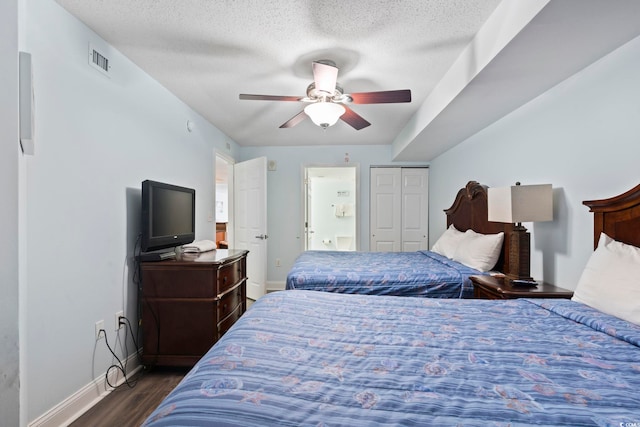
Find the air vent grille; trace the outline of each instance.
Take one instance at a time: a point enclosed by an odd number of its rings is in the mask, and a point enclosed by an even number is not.
[[[93,63],[102,69],[106,72],[108,72],[108,66],[109,60],[98,52],[94,50],[93,53],[92,57]]]
[[[109,59],[104,55],[93,47],[94,46],[89,45],[89,64],[94,68],[100,71],[104,74],[109,76],[110,69],[111,67]]]

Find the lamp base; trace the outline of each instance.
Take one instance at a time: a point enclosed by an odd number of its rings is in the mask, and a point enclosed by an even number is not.
[[[506,278],[510,280],[533,280],[530,274],[530,234],[524,226],[520,223],[514,225],[510,235],[509,248],[509,258],[508,269],[505,273]]]

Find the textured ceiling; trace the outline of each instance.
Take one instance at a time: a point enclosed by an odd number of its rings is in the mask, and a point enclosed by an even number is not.
[[[374,0],[369,1],[211,0],[176,1],[172,0],[56,0],[60,4],[205,118],[241,145],[390,144],[406,124],[500,2],[496,0]],[[354,105],[353,109],[373,124],[359,132],[342,122],[324,131],[307,120],[290,129],[278,129],[280,125],[302,110],[306,104],[291,102],[249,101],[237,99],[240,93],[302,96],[312,79],[311,61],[331,58],[339,68],[338,80],[346,92],[411,89],[413,102],[406,104]]]
[[[640,0],[405,0],[334,1],[248,0],[55,0],[241,146],[279,145],[392,144],[392,160],[429,161],[557,84],[640,34]],[[372,124],[358,132],[342,121],[324,131],[307,119],[293,128],[279,130],[279,126],[299,113],[306,103],[238,100],[239,93],[296,96],[304,96],[312,77],[312,60],[331,59],[339,66],[338,81],[347,93],[404,89],[412,90],[412,103],[400,104],[354,105],[350,107]]]

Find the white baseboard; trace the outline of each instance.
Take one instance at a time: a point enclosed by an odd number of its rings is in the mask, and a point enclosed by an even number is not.
[[[285,290],[286,286],[286,281],[267,281],[266,284],[266,288],[267,292],[279,291],[280,290]]]
[[[28,424],[29,427],[56,427],[67,426],[96,404],[106,396],[113,390],[107,383],[104,373],[97,378]],[[143,367],[139,363],[137,354],[130,355],[126,361],[127,371],[127,376],[134,374]],[[109,383],[117,386],[123,383],[125,379],[119,370],[113,368],[109,373]]]

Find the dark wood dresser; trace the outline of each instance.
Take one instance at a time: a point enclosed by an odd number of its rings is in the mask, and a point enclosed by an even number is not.
[[[574,292],[545,282],[538,282],[538,285],[534,287],[513,286],[508,279],[486,275],[470,276],[474,289],[474,297],[482,299],[504,299],[527,298],[565,298],[570,299]]]
[[[146,365],[183,366],[193,366],[209,349],[235,322],[246,310],[246,250],[220,249],[200,254],[181,253],[174,259],[157,262],[141,262],[142,294],[141,300],[143,344],[142,362]]]

